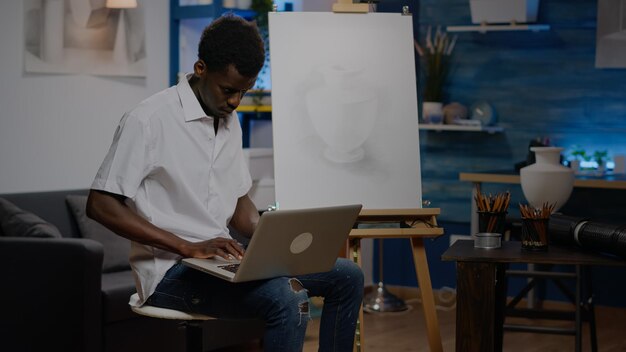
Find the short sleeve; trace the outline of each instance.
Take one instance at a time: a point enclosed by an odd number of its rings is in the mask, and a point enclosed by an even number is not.
[[[95,180],[92,184],[91,188],[122,195],[130,198],[134,198],[140,185],[149,172],[151,163],[150,164],[149,127],[147,123],[143,123],[137,116],[131,113],[125,115],[121,120],[115,132],[113,141],[107,154],[97,173]]]

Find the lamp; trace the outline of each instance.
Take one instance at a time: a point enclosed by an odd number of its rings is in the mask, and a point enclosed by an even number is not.
[[[119,9],[120,11],[113,52],[113,61],[120,63],[127,63],[129,58],[127,43],[124,9],[135,8],[137,7],[137,0],[106,0],[106,7],[112,9]]]
[[[405,302],[401,299],[389,292],[384,285],[383,280],[383,240],[382,238],[378,240],[379,242],[379,281],[373,292],[369,293],[364,299],[363,306],[363,310],[372,313],[399,312],[409,309]]]

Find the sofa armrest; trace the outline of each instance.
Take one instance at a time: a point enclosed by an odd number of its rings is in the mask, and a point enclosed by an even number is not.
[[[61,350],[66,351],[102,351],[101,273],[103,254],[102,245],[93,240],[73,238],[52,239],[36,238],[20,238],[2,237],[0,241],[0,278],[2,285],[0,292],[0,349],[7,351]]]

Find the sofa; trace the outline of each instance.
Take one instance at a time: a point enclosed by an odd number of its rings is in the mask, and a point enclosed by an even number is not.
[[[0,276],[2,283],[0,294],[0,351],[116,351],[182,351],[186,348],[185,334],[179,322],[140,316],[131,311],[128,304],[129,297],[136,292],[133,277],[127,259],[130,243],[125,239],[108,232],[105,228],[89,219],[90,223],[84,218],[84,204],[88,190],[21,193],[0,195]],[[257,320],[220,320],[208,320],[203,323],[203,344],[206,351],[262,337],[264,322]]]

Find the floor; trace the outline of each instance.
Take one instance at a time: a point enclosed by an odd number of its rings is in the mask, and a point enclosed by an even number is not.
[[[365,351],[372,352],[378,351],[389,352],[412,351],[416,352],[429,351],[426,337],[423,313],[419,303],[416,299],[406,300],[410,307],[409,311],[397,313],[378,313],[365,315]],[[626,330],[626,308],[616,308],[597,306],[596,311],[598,346],[600,352],[626,352],[626,339],[623,334]],[[574,351],[574,336],[505,332],[503,351],[508,352],[549,352]],[[454,305],[437,310],[443,347],[446,352],[455,350],[455,314]],[[314,319],[309,322],[305,344],[303,351],[308,352],[317,351],[317,340],[319,325],[319,319]],[[243,345],[221,350],[221,352],[261,351],[257,343]],[[521,319],[514,320],[508,319],[509,323],[513,322],[541,324],[557,324],[555,326],[571,326],[572,322],[536,321]],[[583,338],[583,351],[590,351],[588,331],[588,325],[584,324],[585,332]],[[546,302],[546,307],[557,308],[564,308],[563,303],[553,302]]]

